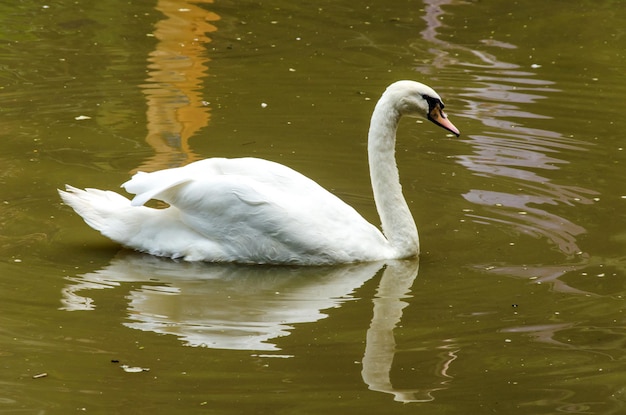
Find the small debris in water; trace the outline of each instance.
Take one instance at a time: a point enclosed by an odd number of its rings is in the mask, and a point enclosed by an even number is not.
[[[130,373],[132,373],[147,372],[151,370],[149,368],[135,367],[134,367],[126,365],[122,365],[120,366],[125,372]]]
[[[294,356],[294,355],[274,354],[253,354],[250,356],[254,357],[265,358],[281,358],[286,359],[295,357]]]
[[[83,115],[81,115],[76,117],[75,116],[75,120],[81,121],[82,120],[87,120],[91,119],[91,117]]]
[[[43,378],[48,376],[48,374],[44,372],[42,373],[36,374],[31,377],[34,379],[38,379]]]

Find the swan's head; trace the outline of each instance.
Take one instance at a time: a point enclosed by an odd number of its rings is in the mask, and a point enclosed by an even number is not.
[[[422,117],[447,130],[459,137],[460,131],[450,122],[443,110],[444,106],[441,98],[433,89],[426,85],[413,81],[399,81],[390,85],[385,92],[385,93],[394,105],[399,114],[403,116],[416,117]]]

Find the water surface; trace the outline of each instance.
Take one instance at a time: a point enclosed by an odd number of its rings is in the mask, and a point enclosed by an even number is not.
[[[625,33],[626,9],[617,2],[407,1],[359,4],[337,1],[303,5],[291,2],[159,1],[144,2],[28,1],[0,6],[0,122],[2,127],[0,146],[0,413],[293,413],[554,414],[619,414],[625,410],[626,186],[624,180]],[[449,116],[463,134],[457,141],[428,123],[403,120],[398,143],[398,161],[406,196],[420,230],[423,253],[420,260],[315,268],[249,267],[180,263],[125,251],[93,231],[59,201],[55,189],[66,184],[116,190],[133,172],[179,166],[209,156],[256,156],[278,161],[303,172],[350,203],[373,223],[378,223],[367,174],[365,138],[372,106],[388,84],[401,78],[427,82],[443,96]]]

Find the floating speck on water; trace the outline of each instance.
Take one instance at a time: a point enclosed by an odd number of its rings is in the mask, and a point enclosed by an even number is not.
[[[274,358],[287,359],[295,357],[294,355],[276,354],[254,354],[250,355],[253,357],[266,358]]]
[[[261,102],[261,107],[263,108],[267,108],[268,104],[264,102],[262,104]]]
[[[132,373],[147,372],[151,370],[148,368],[137,367],[133,367],[126,365],[122,365],[120,366],[125,372],[130,373]]]
[[[81,121],[82,120],[87,120],[91,119],[91,117],[83,115],[80,115],[76,117],[75,116],[75,120]]]
[[[541,65],[539,64],[531,64],[531,68],[535,69],[540,68],[541,68]]]

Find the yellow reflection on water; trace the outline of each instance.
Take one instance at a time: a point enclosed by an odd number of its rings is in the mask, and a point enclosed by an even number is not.
[[[140,165],[137,170],[150,171],[187,164],[200,158],[190,149],[189,140],[198,130],[208,125],[210,118],[210,111],[201,94],[203,79],[207,75],[209,58],[206,53],[206,44],[212,41],[208,34],[218,30],[211,22],[219,20],[220,16],[199,6],[201,4],[213,3],[213,0],[195,0],[191,1],[159,0],[155,8],[165,16],[155,26],[155,30],[151,35],[158,39],[155,49],[149,54],[148,63],[149,75],[145,84],[141,85],[147,104],[147,142],[154,150],[156,154]]]

